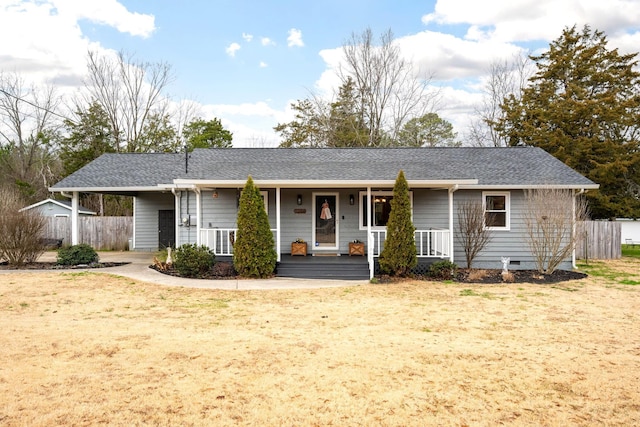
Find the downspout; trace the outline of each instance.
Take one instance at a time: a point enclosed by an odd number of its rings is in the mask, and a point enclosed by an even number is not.
[[[454,231],[453,226],[454,228],[453,219],[453,193],[456,192],[459,188],[458,184],[456,184],[448,190],[449,208],[449,248],[450,252],[449,259],[452,264],[454,261]]]
[[[194,190],[194,192],[196,196],[196,242],[198,246],[201,244],[201,238],[200,234],[201,228],[201,192],[200,188],[196,187]]]
[[[573,234],[574,243],[572,253],[572,268],[577,270],[576,253],[576,248],[577,238],[576,234],[578,230],[577,229],[577,222],[575,217],[576,215],[576,198],[585,192],[585,189],[581,189],[576,193],[574,194],[572,210],[573,226],[572,234]],[[588,242],[584,242],[585,244]]]
[[[277,262],[281,262],[281,188],[276,186],[276,244]]]
[[[372,236],[371,231],[371,217],[373,214],[371,211],[371,188],[369,185],[367,188],[367,202],[366,200],[367,208],[367,238],[368,256],[370,279],[374,278],[374,270],[375,266],[374,253],[373,247],[375,243]]]

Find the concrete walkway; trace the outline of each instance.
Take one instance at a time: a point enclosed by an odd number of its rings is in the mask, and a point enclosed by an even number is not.
[[[72,271],[90,271],[98,273],[107,273],[131,278],[136,280],[168,286],[213,289],[238,290],[300,289],[310,289],[334,287],[346,287],[367,284],[366,280],[326,280],[287,278],[249,279],[211,280],[182,278],[163,274],[148,267],[153,263],[153,253],[145,252],[134,252],[124,251],[122,252],[99,252],[100,262],[129,262],[122,266],[93,269],[76,269]],[[57,252],[47,252],[38,259],[42,262],[55,262]],[[69,270],[59,269],[61,270],[2,270],[6,273],[17,272],[35,272],[39,271],[54,272],[64,272]]]

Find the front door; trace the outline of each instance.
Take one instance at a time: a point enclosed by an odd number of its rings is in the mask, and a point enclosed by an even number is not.
[[[167,247],[175,247],[175,210],[158,210],[158,233],[159,239],[158,244],[160,249],[163,249]]]
[[[313,208],[314,212],[313,221],[313,230],[314,250],[319,251],[327,250],[334,251],[338,250],[339,223],[338,216],[339,212],[338,205],[338,193],[313,193]]]

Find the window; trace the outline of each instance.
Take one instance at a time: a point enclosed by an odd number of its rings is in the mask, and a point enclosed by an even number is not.
[[[386,227],[391,209],[391,201],[393,198],[393,191],[377,191],[371,193],[372,214],[371,221],[372,228],[383,229]],[[367,204],[367,192],[360,192],[360,230],[366,230],[367,226],[367,217],[369,210]],[[412,192],[410,192],[410,198],[412,201]]]
[[[268,191],[260,191],[260,193],[263,199],[264,203],[265,211],[267,212],[267,216],[269,211],[268,208],[269,198]]]
[[[507,192],[495,193],[483,192],[484,221],[486,229],[506,230],[510,230],[510,194]]]

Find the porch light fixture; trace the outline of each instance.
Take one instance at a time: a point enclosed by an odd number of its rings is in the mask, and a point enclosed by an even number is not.
[[[212,195],[213,198],[216,199],[217,199],[219,195],[216,188],[215,190],[214,188]]]
[[[297,205],[302,205],[302,196],[303,195],[299,194],[297,196]]]
[[[350,194],[349,197],[349,203],[350,205],[354,205],[355,201],[355,198],[353,194]]]

